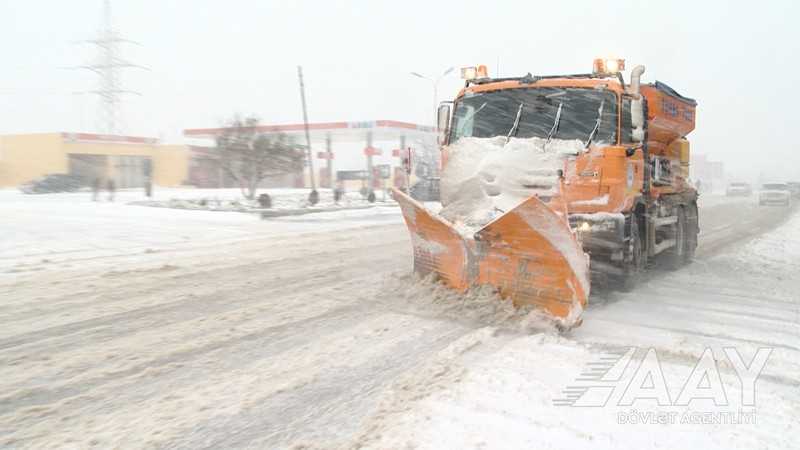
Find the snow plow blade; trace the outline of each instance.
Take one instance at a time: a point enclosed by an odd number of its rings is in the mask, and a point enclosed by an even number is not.
[[[463,236],[447,221],[427,211],[424,206],[400,191],[395,191],[394,199],[398,201],[411,236],[414,249],[414,270],[421,275],[436,273],[445,284],[454,289],[464,291],[473,285],[490,285],[496,288],[501,297],[511,299],[516,306],[531,305],[548,313],[569,328],[578,323],[589,294],[588,258],[577,241],[564,216],[560,215],[536,197],[532,197],[488,224],[470,237]]]
[[[405,221],[410,233],[413,247],[413,263],[414,271],[423,276],[435,274],[448,286],[459,291],[466,291],[475,280],[475,274],[468,274],[469,250],[467,243],[450,223],[430,213],[424,206],[401,191],[394,189],[394,198],[400,205]]]

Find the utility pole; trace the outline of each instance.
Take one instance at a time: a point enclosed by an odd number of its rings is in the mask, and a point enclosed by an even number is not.
[[[121,68],[147,68],[123,60],[119,55],[119,43],[136,43],[123,38],[113,27],[112,21],[110,0],[105,0],[104,3],[102,27],[97,37],[83,42],[96,46],[98,50],[97,58],[93,63],[72,67],[74,69],[88,70],[99,76],[98,89],[86,92],[99,96],[101,103],[101,112],[98,118],[104,133],[113,135],[120,133],[121,105],[121,96],[125,94],[142,95],[138,92],[123,89],[119,74]]]
[[[410,174],[406,173],[404,161],[407,160],[410,162],[411,155],[410,154],[410,149],[406,148],[406,136],[401,134],[400,141],[400,152],[401,166],[404,179],[402,183],[403,183],[404,192],[408,193],[410,186]]]
[[[366,136],[367,140],[367,155],[368,188],[367,192],[368,198],[371,193],[374,198],[373,188],[375,183],[374,179],[373,148],[373,136],[371,131],[368,131]]]
[[[309,202],[313,205],[317,203],[319,199],[318,193],[316,190],[316,182],[313,161],[311,151],[311,145],[306,103],[305,91],[303,77],[302,68],[301,66],[297,66],[301,98],[303,114],[304,129],[306,140],[306,154],[310,177],[310,181],[312,190],[309,196]]]
[[[333,169],[333,159],[334,157],[332,147],[332,139],[329,133],[326,138],[327,168],[328,187],[334,188]]]

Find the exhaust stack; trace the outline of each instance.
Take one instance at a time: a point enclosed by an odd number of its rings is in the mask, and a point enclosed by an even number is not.
[[[633,131],[632,132],[634,141],[643,142],[645,137],[644,128],[645,117],[644,116],[643,99],[640,91],[641,77],[645,70],[645,66],[639,65],[631,71],[631,80],[625,91],[635,98],[631,101],[631,119]]]
[[[631,80],[629,85],[626,90],[628,94],[633,95],[638,97],[640,94],[640,82],[641,76],[645,71],[645,66],[639,65],[632,70],[631,75]]]

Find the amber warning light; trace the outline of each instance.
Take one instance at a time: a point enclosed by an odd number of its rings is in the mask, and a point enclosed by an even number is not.
[[[481,78],[488,78],[488,71],[487,66],[483,65],[479,65],[477,66],[473,66],[461,68],[461,78],[465,80],[469,80]]]
[[[624,70],[625,70],[625,59],[610,59],[596,58],[593,63],[593,73],[598,74],[616,74]]]

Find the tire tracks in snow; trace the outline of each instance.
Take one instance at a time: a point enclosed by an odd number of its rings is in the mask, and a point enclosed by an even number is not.
[[[314,328],[325,322],[335,321],[343,327],[362,320],[368,311],[363,304],[352,304],[339,307],[315,316],[263,328],[257,331],[228,339],[215,340],[201,346],[172,352],[117,371],[106,372],[102,375],[88,379],[81,379],[76,382],[50,388],[36,387],[10,396],[0,397],[0,415],[7,414],[15,409],[48,404],[70,397],[77,397],[90,391],[111,383],[117,383],[128,378],[134,378],[128,383],[121,383],[116,387],[126,391],[131,390],[142,382],[133,377],[153,368],[169,368],[169,364],[178,363],[186,366],[193,360],[224,349],[228,351],[222,357],[241,358],[235,351],[235,347],[244,346],[270,338],[269,346],[278,347],[273,350],[274,356],[300,345],[312,335]],[[299,338],[300,342],[292,342],[292,337]],[[170,370],[180,370],[180,367],[174,367]],[[275,343],[284,344],[279,346]],[[260,347],[262,351],[266,348]]]
[[[6,315],[8,321],[23,322],[26,318],[42,324],[44,317],[68,312],[73,316],[88,308],[90,317],[82,322],[77,320],[45,329],[40,328],[29,333],[0,339],[0,350],[27,342],[68,334],[81,329],[114,324],[127,317],[146,317],[154,313],[169,313],[180,309],[181,305],[198,302],[189,295],[204,297],[235,295],[240,291],[255,292],[256,288],[265,290],[264,294],[269,294],[277,288],[285,288],[294,284],[302,287],[307,282],[315,283],[314,278],[323,279],[328,282],[345,279],[355,271],[367,271],[376,266],[397,266],[399,257],[405,252],[401,247],[388,245],[395,241],[362,243],[360,247],[353,244],[327,248],[301,254],[294,253],[286,257],[279,256],[271,260],[238,262],[226,267],[200,267],[198,271],[188,268],[178,271],[170,271],[166,278],[159,272],[146,272],[144,276],[127,277],[122,287],[114,280],[104,279],[104,284],[95,286],[91,296],[87,296],[85,291],[74,293],[67,292],[63,297],[68,299],[76,297],[84,299],[80,304],[60,302],[30,309]],[[105,318],[93,317],[94,308],[109,308],[121,303],[130,310],[109,314]],[[163,298],[172,296],[183,299],[164,303]],[[257,246],[247,255],[251,258],[259,252]],[[227,293],[220,287],[227,287]]]

